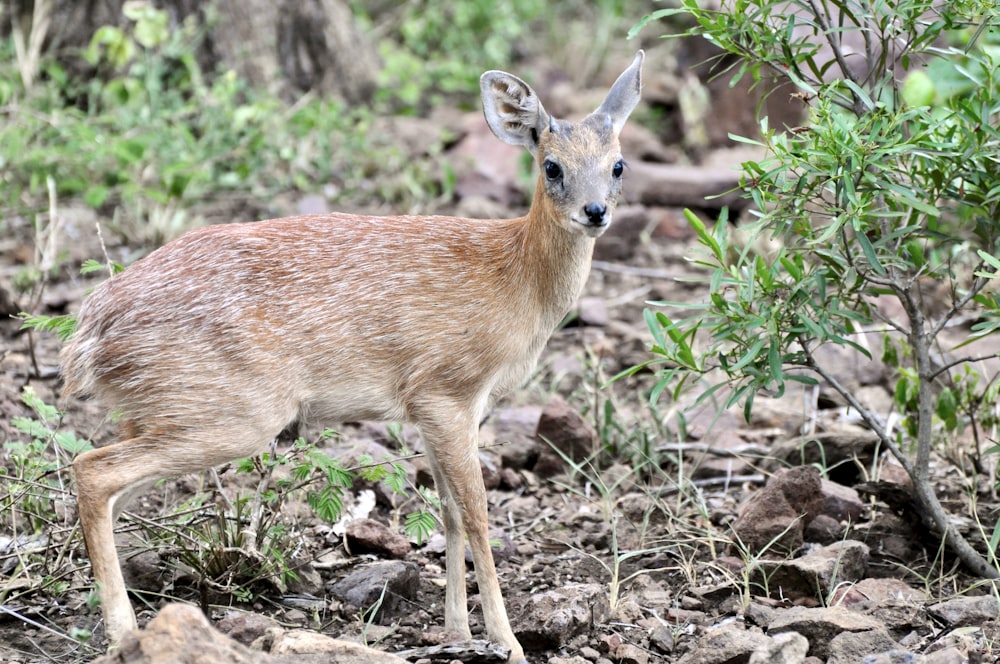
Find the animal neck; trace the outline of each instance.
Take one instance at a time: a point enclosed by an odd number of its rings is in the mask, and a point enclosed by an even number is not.
[[[556,209],[551,200],[543,194],[544,184],[539,177],[529,214],[522,220],[518,250],[520,257],[520,277],[527,283],[533,284],[539,301],[549,318],[561,319],[572,307],[579,296],[588,277],[595,240],[579,232],[572,231],[558,218]]]

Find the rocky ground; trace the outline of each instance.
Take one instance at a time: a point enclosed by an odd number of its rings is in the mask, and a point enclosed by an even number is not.
[[[553,337],[531,382],[497,407],[482,427],[482,466],[490,495],[497,565],[515,632],[533,661],[554,664],[685,662],[977,662],[995,661],[1000,650],[996,589],[964,574],[911,507],[905,475],[836,399],[821,390],[759,400],[749,424],[740,415],[703,409],[689,415],[686,437],[678,434],[675,402],[646,403],[655,376],[646,371],[607,386],[607,379],[650,357],[642,311],[650,301],[692,301],[704,296],[706,283],[685,259],[695,246],[680,209],[691,205],[707,216],[731,198],[707,203],[703,196],[724,192],[735,183],[736,152],[712,152],[696,165],[674,163],[677,153],[637,125],[622,137],[630,163],[624,202],[608,235],[600,240],[590,283],[574,317]],[[289,534],[283,553],[299,579],[231,587],[206,583],[179,554],[185,537],[210,519],[216,507],[251,493],[261,480],[225,468],[218,491],[209,475],[163,482],[138,501],[122,521],[121,553],[141,625],[157,623],[113,661],[167,661],[152,652],[180,657],[182,643],[210,661],[303,661],[323,655],[324,661],[378,661],[367,651],[348,656],[339,644],[309,636],[317,632],[417,661],[497,661],[488,649],[448,651],[452,636],[443,630],[444,565],[441,535],[417,543],[402,536],[401,519],[422,505],[379,484],[359,482],[348,494],[358,518],[338,529],[317,519],[299,499],[289,499],[279,514]],[[89,605],[89,571],[68,495],[54,506],[58,520],[36,535],[0,531],[0,660],[8,662],[89,661],[103,652],[99,611]],[[457,213],[488,217],[524,208],[517,152],[489,138],[485,125],[475,113],[455,120],[464,130],[448,156],[458,167]],[[18,441],[9,419],[29,414],[18,397],[25,385],[53,404],[59,387],[56,340],[35,334],[37,367],[15,322],[0,322],[0,436]],[[357,422],[338,428],[342,436],[326,444],[344,459],[399,457],[412,485],[430,485],[419,442],[409,430]],[[64,268],[48,287],[37,311],[74,312],[90,283],[73,276],[81,260],[101,256],[91,213],[66,205],[61,241],[69,251]],[[935,463],[935,485],[964,528],[976,529],[965,505],[974,495],[987,533],[997,517],[992,478],[961,470],[942,458]],[[891,411],[891,375],[880,363],[843,355],[839,375],[877,412]],[[9,294],[12,275],[34,259],[30,228],[14,221],[12,236],[0,240],[0,295]],[[65,428],[103,444],[114,432],[97,403],[69,403]],[[272,214],[323,211],[329,204],[319,195],[268,203]],[[410,119],[391,126],[415,154],[429,129]],[[213,627],[249,649],[215,635],[197,612],[165,606],[179,600],[203,607]],[[106,237],[112,257],[126,261],[135,248]],[[74,640],[74,630],[95,630],[91,642]],[[467,577],[473,607],[477,599],[471,563]],[[481,613],[474,608],[471,621],[481,636]]]

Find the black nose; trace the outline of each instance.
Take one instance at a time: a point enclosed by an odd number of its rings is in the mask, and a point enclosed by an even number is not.
[[[607,210],[606,206],[595,202],[591,202],[584,206],[584,211],[590,224],[597,226],[603,225],[605,215]]]

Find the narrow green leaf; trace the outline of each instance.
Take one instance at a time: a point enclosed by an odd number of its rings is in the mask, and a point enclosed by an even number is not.
[[[863,251],[867,260],[874,271],[879,275],[883,275],[887,272],[879,260],[874,248],[867,236],[864,232],[859,232],[855,235]]]
[[[736,364],[729,368],[729,373],[734,373],[742,369],[753,362],[757,360],[766,342],[766,338],[762,335],[749,347],[745,353]]]
[[[703,245],[709,248],[714,256],[720,263],[724,261],[724,254],[718,242],[708,231],[704,223],[694,212],[689,209],[685,209],[684,214],[685,218],[689,223]]]

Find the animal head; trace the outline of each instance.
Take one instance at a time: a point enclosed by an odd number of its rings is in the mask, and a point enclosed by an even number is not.
[[[495,135],[508,144],[524,146],[533,154],[541,170],[540,181],[555,217],[566,229],[592,237],[600,236],[610,223],[613,211],[621,192],[625,163],[621,154],[619,135],[627,119],[639,101],[644,53],[640,50],[629,67],[616,80],[605,99],[595,111],[578,123],[556,119],[546,112],[534,90],[524,81],[506,72],[490,71],[483,74],[480,83],[486,121]]]

